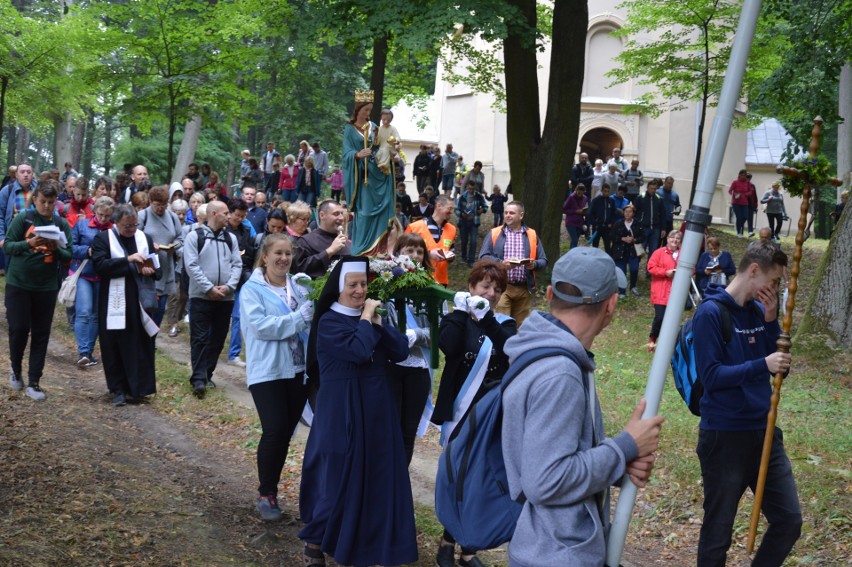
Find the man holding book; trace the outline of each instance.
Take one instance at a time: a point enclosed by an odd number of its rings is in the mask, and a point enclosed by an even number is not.
[[[532,294],[536,288],[535,272],[546,268],[547,260],[541,241],[538,239],[536,231],[526,226],[523,221],[525,212],[524,205],[516,200],[505,205],[504,224],[493,228],[485,239],[479,255],[480,259],[487,258],[502,262],[508,270],[508,285],[496,307],[496,311],[513,317],[519,327],[530,313],[532,302]]]

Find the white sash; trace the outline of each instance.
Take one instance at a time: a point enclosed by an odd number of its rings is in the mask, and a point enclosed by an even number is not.
[[[108,330],[126,330],[126,284],[125,277],[111,279],[109,283],[106,321]],[[107,232],[110,244],[110,258],[125,258],[127,255],[117,239],[115,230],[111,229]],[[159,331],[158,327],[139,304],[143,326],[149,336],[155,336]],[[142,231],[137,230],[134,236],[136,243],[137,251],[144,256],[148,256],[147,238]]]

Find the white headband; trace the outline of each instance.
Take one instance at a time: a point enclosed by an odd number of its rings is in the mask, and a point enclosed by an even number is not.
[[[350,273],[366,273],[364,269],[364,264],[361,262],[345,262],[341,268],[339,283],[339,293],[343,292],[345,280],[345,276]]]

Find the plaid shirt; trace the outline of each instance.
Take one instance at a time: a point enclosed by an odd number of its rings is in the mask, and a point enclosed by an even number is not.
[[[15,199],[15,207],[14,214],[18,214],[20,212],[24,210],[29,206],[29,202],[31,190],[22,190],[16,194]]]
[[[524,232],[523,227],[515,232],[507,227],[504,227],[505,242],[504,247],[504,259],[524,259]],[[526,269],[522,264],[508,270],[508,280],[513,283],[521,283],[525,284],[527,282]]]

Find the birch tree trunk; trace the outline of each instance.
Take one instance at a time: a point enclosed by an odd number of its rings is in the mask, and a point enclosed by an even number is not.
[[[193,162],[195,156],[197,144],[200,136],[202,121],[201,116],[195,116],[185,125],[184,134],[171,176],[171,182],[180,181],[183,175],[187,172],[189,164]]]

